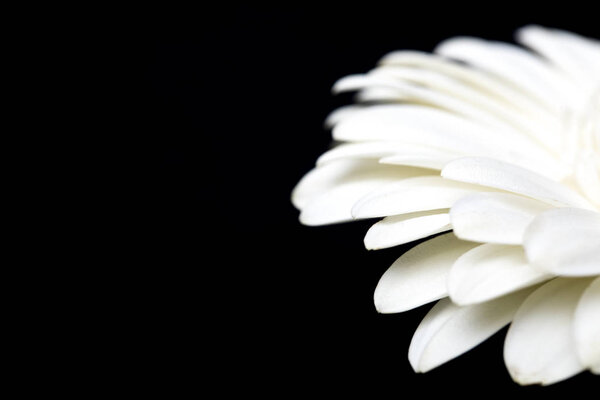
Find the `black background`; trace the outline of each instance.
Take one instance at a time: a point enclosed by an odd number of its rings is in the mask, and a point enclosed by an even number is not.
[[[140,250],[147,261],[136,273],[135,323],[143,326],[148,345],[139,357],[152,369],[170,371],[176,379],[216,383],[226,392],[235,389],[292,394],[346,394],[361,390],[393,389],[398,397],[416,388],[426,394],[440,389],[456,394],[488,388],[499,394],[533,394],[549,390],[538,387],[521,388],[512,382],[502,362],[503,331],[469,353],[425,375],[413,373],[406,357],[411,336],[430,305],[398,315],[378,315],[371,299],[379,277],[407,247],[368,253],[361,242],[370,222],[362,222],[315,228],[300,225],[289,197],[295,184],[329,145],[330,133],[322,127],[328,113],[352,100],[350,96],[331,96],[330,89],[335,80],[348,74],[366,72],[386,53],[398,49],[432,50],[436,43],[453,35],[469,35],[511,42],[514,29],[529,23],[563,28],[598,38],[591,11],[566,16],[562,10],[520,11],[496,3],[466,8],[429,5],[400,5],[394,9],[365,5],[347,10],[333,10],[322,7],[228,7],[154,15],[133,28],[123,58],[134,61],[131,90],[125,96],[123,113],[128,116],[127,136],[134,138],[132,185],[144,184],[136,208],[144,211],[140,226],[147,241]],[[590,388],[595,377],[586,373],[550,389],[569,391]]]

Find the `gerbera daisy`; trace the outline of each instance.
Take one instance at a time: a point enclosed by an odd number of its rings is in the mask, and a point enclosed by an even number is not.
[[[334,111],[327,120],[337,145],[320,157],[315,168],[302,179],[293,192],[292,201],[301,212],[299,221],[310,226],[369,218],[382,218],[368,230],[364,242],[368,249],[387,248],[432,236],[399,257],[382,277],[374,294],[375,307],[383,314],[405,311],[438,300],[416,330],[408,352],[409,361],[416,372],[425,372],[461,355],[510,323],[504,346],[504,359],[511,377],[520,384],[552,384],[587,370],[600,374],[600,42],[570,33],[531,25],[518,31],[515,39],[530,50],[514,45],[467,37],[452,38],[440,44],[432,55],[408,50],[385,55],[378,67],[364,75],[347,76],[334,84],[334,92],[357,91],[357,104]]]

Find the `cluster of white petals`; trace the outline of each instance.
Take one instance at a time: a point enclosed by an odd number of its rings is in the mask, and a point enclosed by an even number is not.
[[[291,199],[300,212],[300,222],[311,226],[371,218],[380,218],[367,232],[364,242],[368,249],[383,249],[432,236],[399,257],[381,278],[373,298],[380,313],[397,313],[437,301],[416,330],[407,355],[415,371],[424,373],[470,350],[510,323],[504,346],[504,360],[511,377],[520,384],[553,384],[586,370],[600,374],[600,42],[562,31],[528,25],[517,32],[516,39],[523,47],[468,37],[452,38],[441,43],[432,54],[410,51],[394,52],[384,57],[376,68],[365,74],[345,77],[335,84],[334,92],[356,91],[357,103],[334,111],[327,120],[336,144],[298,184]]]

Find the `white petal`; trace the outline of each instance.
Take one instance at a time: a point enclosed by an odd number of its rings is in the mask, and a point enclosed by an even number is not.
[[[516,314],[506,337],[504,349],[504,357],[506,365],[513,379],[520,384],[532,384],[537,383],[548,385],[568,378],[584,370],[576,355],[575,343],[573,339],[572,328],[573,317],[579,298],[590,282],[586,279],[562,279],[558,278],[545,284],[527,298]]]
[[[575,172],[575,177],[583,193],[596,205],[600,206],[600,152],[598,155],[594,156],[590,154],[586,156],[581,156]],[[595,169],[595,165],[599,165],[599,167]]]
[[[337,160],[348,158],[375,158],[380,159],[399,155],[403,156],[428,155],[435,157],[439,156],[454,159],[458,157],[456,155],[452,156],[451,153],[439,151],[423,145],[384,141],[369,141],[365,142],[344,143],[337,146],[321,155],[317,161],[317,165],[322,165]],[[388,163],[389,164],[399,165],[401,164]]]
[[[310,226],[324,225],[352,221],[353,219],[351,212],[353,205],[366,194],[380,186],[383,182],[376,180],[367,180],[363,181],[345,184],[331,189],[318,196],[308,203],[301,211],[299,219],[302,224]]]
[[[454,160],[461,157],[460,156],[452,155],[452,153],[445,153],[440,152],[439,155],[426,154],[412,155],[393,155],[384,157],[380,159],[380,163],[384,164],[408,166],[432,169],[438,171],[443,169],[445,165]]]
[[[583,208],[594,209],[590,203],[575,192],[563,185],[540,175],[535,172],[501,161],[487,158],[475,157],[470,157],[457,160],[450,163],[443,169],[441,174],[444,178],[496,188],[530,197],[559,206],[571,205]]]
[[[449,111],[491,127],[510,129],[511,125],[504,121],[500,116],[474,104],[465,101],[453,95],[447,94],[427,87],[414,85],[404,81],[381,75],[353,75],[347,76],[337,81],[333,88],[334,93],[376,88],[383,88],[390,89],[398,93],[400,97],[415,103],[426,104]]]
[[[558,275],[573,276],[587,276],[600,274],[600,213],[586,210],[571,208],[561,208],[547,211],[537,216],[526,230],[524,237],[524,245],[527,257],[532,266],[540,270]]]
[[[392,104],[368,107],[341,121],[333,130],[333,138],[342,141],[384,141],[417,145],[427,148],[431,148],[457,155],[475,155],[496,158],[532,169],[546,176],[557,179],[563,178],[565,172],[555,158],[530,140],[518,134],[512,134],[506,130],[498,131],[442,110],[420,105]]]
[[[369,170],[375,172],[374,163],[361,160],[344,160],[343,162],[339,162],[313,169],[303,176],[292,192],[292,202],[296,208],[301,209],[314,197],[323,192],[345,182],[350,182],[364,171]]]
[[[522,247],[491,244],[484,244],[467,252],[457,259],[450,271],[448,279],[448,288],[450,296],[453,302],[459,305],[465,305],[479,303],[513,292],[551,278],[553,276],[537,271],[529,266]]]
[[[292,202],[297,208],[301,209],[314,198],[333,188],[344,184],[368,180],[376,180],[391,181],[408,177],[413,176],[423,175],[422,171],[428,171],[414,168],[402,168],[386,166],[382,166],[375,160],[344,159],[315,168],[306,174],[295,187],[292,193]]]
[[[397,103],[403,101],[409,101],[408,97],[397,89],[390,88],[388,87],[374,86],[372,87],[367,87],[359,91],[354,97],[354,101],[358,103],[364,103],[363,106],[368,105],[371,103]]]
[[[378,159],[392,154],[396,151],[401,149],[402,145],[397,143],[387,143],[383,141],[377,141],[375,142],[343,143],[322,154],[317,161],[317,165],[320,166],[332,161],[350,158],[374,158]]]
[[[340,122],[350,116],[365,108],[359,105],[349,105],[347,106],[339,107],[328,115],[326,119],[324,124],[326,128],[332,128]]]
[[[577,354],[581,363],[586,367],[600,366],[600,277],[595,279],[585,291],[579,300],[575,313],[573,324]]]
[[[406,214],[398,216],[387,217],[372,226],[367,233],[364,240],[365,246],[368,249],[373,250],[391,247],[406,243],[452,229],[450,228],[448,210],[440,211],[436,210]]]
[[[409,350],[409,360],[415,372],[426,372],[468,351],[484,341],[510,322],[519,306],[531,291],[527,289],[489,302],[463,307],[454,304],[448,299],[440,300],[425,317],[414,334]]]
[[[399,81],[405,81],[430,88],[441,93],[447,94],[491,113],[517,130],[538,140],[538,145],[546,145],[549,130],[556,131],[556,126],[548,123],[548,119],[532,118],[531,114],[525,114],[511,104],[503,101],[499,98],[457,79],[453,79],[445,73],[439,73],[434,70],[403,66],[383,66],[369,72],[369,76],[386,78]]]
[[[462,198],[453,205],[450,214],[453,228],[456,235],[461,239],[485,243],[512,244],[522,244],[525,230],[537,214],[553,207],[549,204],[525,197],[508,193],[477,193]]]
[[[448,272],[456,259],[465,252],[473,248],[474,244],[458,240],[453,234],[449,233],[431,239],[412,248],[397,259],[381,278],[375,291],[374,298],[376,309],[381,313],[396,313],[412,309],[447,296],[446,280]]]
[[[517,40],[525,45],[530,47],[543,55],[559,68],[566,72],[570,78],[583,84],[589,84],[590,79],[597,79],[597,73],[598,69],[597,56],[591,56],[598,52],[586,51],[585,46],[586,42],[584,38],[575,39],[574,35],[566,36],[557,31],[536,26],[528,26],[521,29],[517,32]]]
[[[399,104],[397,105],[380,105],[369,107],[343,121],[333,129],[333,136],[336,140],[347,141],[370,141],[381,140],[417,144],[431,148],[433,143],[436,148],[448,150],[462,154],[466,152],[478,152],[490,146],[482,138],[482,132],[486,129],[468,120],[438,109],[417,105]],[[493,133],[488,133],[483,136],[493,136]]]
[[[546,63],[539,58],[521,48],[509,44],[486,41],[481,39],[464,37],[455,37],[447,40],[438,45],[435,51],[439,54],[466,62],[500,77],[537,100],[556,110],[560,109],[561,98],[559,94],[564,94],[565,87],[568,87],[563,78]],[[554,140],[557,138],[548,138]]]
[[[533,118],[541,120],[551,120],[555,115],[548,113],[546,109],[540,104],[534,101],[528,96],[513,88],[504,81],[496,76],[465,65],[456,63],[438,55],[411,51],[398,51],[389,54],[380,61],[380,65],[399,66],[412,66],[439,72],[443,74],[454,78],[486,93],[491,97],[501,100],[507,105],[511,105],[516,109],[526,113]]]
[[[600,41],[596,39],[584,37],[574,33],[567,31],[555,29],[552,29],[552,32],[561,39],[568,42],[570,47],[577,52],[579,56],[586,59],[593,66],[600,66]],[[522,28],[527,29],[528,27]]]
[[[352,215],[356,218],[365,218],[382,217],[436,209],[449,208],[460,198],[470,193],[485,190],[480,186],[465,184],[444,179],[438,176],[425,176],[406,179],[401,181],[388,184],[372,192],[356,203],[352,210]]]

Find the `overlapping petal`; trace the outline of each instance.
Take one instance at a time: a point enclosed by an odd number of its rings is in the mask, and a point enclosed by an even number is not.
[[[530,264],[539,270],[563,276],[589,276],[600,275],[600,213],[592,211],[574,208],[560,208],[550,210],[538,215],[528,227],[524,236],[524,247]]]
[[[530,25],[519,30],[516,38],[524,47],[469,37],[451,38],[441,43],[432,54],[413,51],[390,52],[371,72],[344,77],[334,85],[333,92],[356,91],[357,104],[334,111],[325,122],[337,143],[300,182],[292,194],[293,204],[301,210],[300,221],[308,225],[319,225],[379,217],[363,239],[367,250],[387,248],[439,234],[401,255],[379,280],[374,297],[376,309],[382,313],[398,313],[438,300],[418,328],[409,349],[409,361],[416,372],[426,372],[469,350],[512,321],[504,347],[505,362],[512,378],[522,384],[552,384],[586,370],[600,374],[600,184],[600,42],[562,31]]]
[[[514,380],[522,384],[532,384],[536,383],[547,385],[560,381],[583,371],[585,367],[579,360],[576,353],[576,344],[573,337],[572,329],[575,313],[580,298],[584,291],[590,283],[589,279],[565,279],[559,278],[548,283],[537,290],[526,299],[517,312],[507,334],[504,349],[504,356],[507,367]]]
[[[476,244],[459,240],[451,233],[441,235],[416,246],[402,255],[382,276],[375,291],[374,298],[375,306],[380,313],[396,313],[412,309],[447,296],[446,278],[453,264],[460,255],[473,248]]]
[[[476,346],[488,338],[510,322],[520,305],[531,291],[530,288],[495,300],[480,304],[460,307],[448,299],[440,300],[429,312],[416,330],[409,348],[409,360],[415,372],[426,372],[460,355]]]

